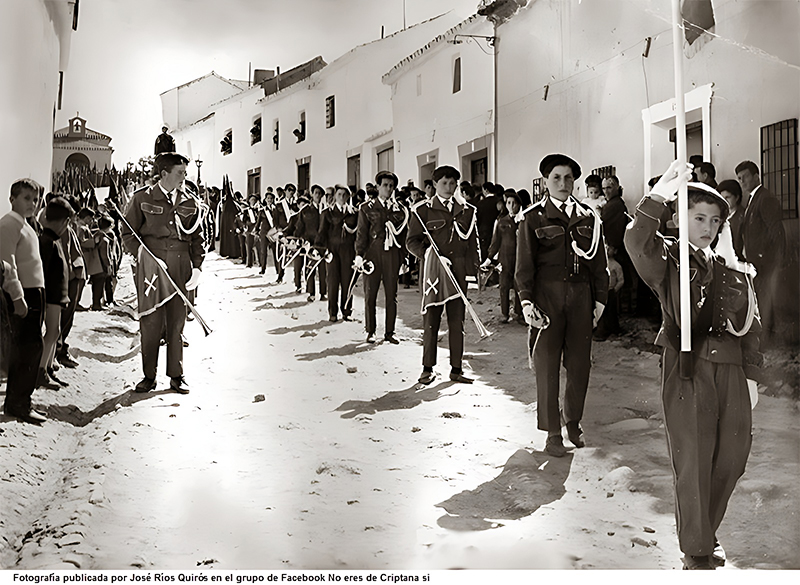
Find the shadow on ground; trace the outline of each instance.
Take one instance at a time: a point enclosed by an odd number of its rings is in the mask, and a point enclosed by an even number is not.
[[[84,427],[95,420],[112,412],[121,407],[131,406],[142,401],[165,395],[176,394],[173,390],[163,390],[145,393],[137,393],[133,391],[128,391],[118,396],[108,399],[90,411],[86,412],[74,405],[52,405],[41,408],[49,419],[66,423],[78,427]],[[170,405],[158,405],[162,406],[172,406]]]
[[[504,526],[496,520],[516,520],[532,514],[541,506],[559,499],[566,492],[564,484],[569,475],[573,457],[571,453],[562,458],[555,458],[541,452],[530,453],[520,448],[509,458],[498,476],[472,490],[463,491],[438,504],[448,513],[436,521],[443,528],[459,531],[478,531]]]
[[[442,392],[456,383],[448,381],[434,386],[420,388],[420,384],[415,384],[408,389],[388,392],[382,396],[369,401],[353,400],[346,401],[335,410],[338,411],[345,411],[341,418],[353,418],[361,414],[370,415],[382,411],[411,409],[425,402],[432,402],[442,397],[455,395],[458,391],[447,393]]]

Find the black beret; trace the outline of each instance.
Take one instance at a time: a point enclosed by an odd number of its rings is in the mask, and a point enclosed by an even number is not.
[[[581,169],[579,165],[575,160],[564,154],[549,154],[542,159],[539,166],[539,170],[543,177],[547,177],[554,167],[559,166],[570,166],[573,172],[573,177],[576,181],[581,175]]]

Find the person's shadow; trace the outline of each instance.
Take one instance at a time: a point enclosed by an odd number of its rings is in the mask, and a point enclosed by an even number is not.
[[[444,381],[439,384],[431,386],[422,386],[418,383],[405,390],[391,391],[370,401],[356,400],[348,400],[341,404],[335,411],[344,411],[340,418],[353,418],[361,414],[371,415],[381,411],[411,409],[425,402],[432,402],[442,397],[456,395],[458,391],[447,393],[443,392],[456,383],[449,381]]]
[[[507,461],[499,475],[472,490],[465,490],[436,505],[448,513],[437,520],[438,525],[447,529],[459,531],[478,531],[503,526],[497,520],[516,520],[531,514],[544,505],[559,499],[566,492],[564,484],[569,474],[574,454],[570,453],[559,459],[542,452],[519,449]]]
[[[117,396],[108,399],[86,413],[74,405],[52,405],[44,407],[37,407],[48,419],[60,421],[78,427],[83,427],[97,419],[114,411],[119,407],[131,406],[141,401],[172,394],[177,394],[174,390],[167,389],[143,393],[138,393],[133,390],[127,391]],[[177,406],[177,404],[163,404],[159,406]]]

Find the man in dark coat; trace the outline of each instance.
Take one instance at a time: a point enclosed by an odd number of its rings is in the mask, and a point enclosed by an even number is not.
[[[608,255],[616,260],[622,268],[624,277],[624,285],[628,290],[632,290],[634,275],[632,264],[623,243],[623,239],[626,228],[631,219],[627,212],[627,208],[622,196],[622,188],[617,177],[613,175],[602,180],[602,187],[607,203],[602,207],[600,216],[602,221],[603,231],[608,249]],[[594,336],[594,340],[601,341],[607,339],[609,335],[622,333],[619,321],[619,298],[616,291],[610,290],[608,298],[608,303],[598,324]]]
[[[168,132],[168,126],[164,125],[162,128],[162,132],[157,138],[155,142],[154,154],[157,156],[159,153],[174,152],[176,148],[174,139]]]
[[[219,237],[220,243],[219,252],[220,256],[226,257],[234,259],[241,256],[239,240],[235,230],[236,219],[239,212],[239,208],[230,190],[224,189],[222,204],[222,209],[220,215],[220,232]]]
[[[775,308],[780,281],[780,269],[783,263],[785,248],[785,232],[782,222],[781,202],[761,184],[758,167],[751,161],[745,161],[736,166],[735,172],[744,192],[751,195],[745,212],[742,229],[743,250],[744,260],[753,264],[757,272],[754,282],[762,325],[761,343],[763,348],[768,346],[774,339],[777,318]]]
[[[320,226],[317,234],[316,245],[323,248],[333,256],[327,267],[327,287],[329,319],[333,322],[337,321],[340,308],[343,320],[348,321],[352,312],[352,298],[347,302],[348,287],[352,279],[355,254],[355,235],[357,228],[358,215],[353,207],[347,202],[349,190],[341,185],[336,185],[334,192],[334,203],[320,213]]]

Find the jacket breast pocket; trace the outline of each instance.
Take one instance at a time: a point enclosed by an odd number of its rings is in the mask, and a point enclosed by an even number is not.
[[[164,210],[163,206],[154,205],[146,202],[140,202],[140,209],[145,213],[155,215],[159,215],[163,214]]]
[[[563,226],[553,225],[537,228],[534,233],[541,244],[547,247],[554,247],[563,244],[563,240],[565,233]]]
[[[445,228],[448,222],[444,219],[433,219],[425,221],[426,228],[432,233],[440,230]]]
[[[189,206],[179,205],[176,210],[179,216],[185,219],[192,217],[195,213],[195,209],[193,206]]]

